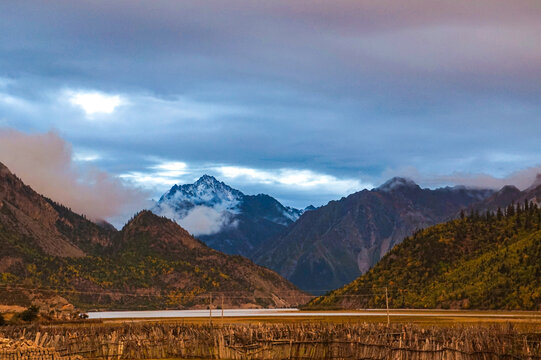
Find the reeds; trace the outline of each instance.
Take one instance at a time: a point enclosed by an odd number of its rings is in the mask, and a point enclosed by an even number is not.
[[[0,336],[15,339],[30,339],[40,346],[55,349],[63,357],[80,355],[85,358],[120,359],[198,358],[209,359],[349,359],[460,360],[481,359],[485,360],[500,359],[541,359],[541,333],[535,332],[528,333],[520,332],[510,325],[495,325],[490,327],[468,326],[445,328],[393,324],[389,326],[380,324],[360,323],[335,324],[329,323],[239,324],[217,325],[198,325],[179,323],[142,323],[138,324],[100,325],[73,328],[59,326],[37,327],[6,327],[0,330]]]

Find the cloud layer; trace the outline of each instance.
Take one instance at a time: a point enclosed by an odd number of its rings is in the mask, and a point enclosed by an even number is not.
[[[503,177],[496,177],[488,174],[472,173],[454,173],[447,175],[423,175],[414,169],[403,170],[398,173],[409,177],[421,183],[432,187],[446,185],[463,185],[468,187],[481,188],[486,188],[499,189],[506,185],[513,185],[522,190],[529,188],[538,181],[541,173],[541,165],[538,165],[517,171]]]
[[[79,158],[93,158],[92,163],[112,175],[136,180],[146,176],[145,185],[156,197],[174,182],[189,182],[209,171],[247,193],[267,192],[291,206],[321,205],[356,188],[383,183],[389,175],[408,175],[408,169],[416,169],[418,181],[425,185],[462,183],[498,185],[513,173],[540,165],[541,101],[541,7],[538,0],[415,0],[404,2],[392,0],[274,0],[269,2],[204,0],[108,1],[75,2],[67,0],[36,1],[0,2],[0,125],[28,133],[44,133],[52,129],[72,145]],[[186,164],[184,169],[152,169],[166,163]],[[228,178],[219,169],[236,169],[236,175]]]
[[[1,130],[0,135],[0,161],[34,190],[66,206],[79,213],[84,214],[93,219],[105,219],[140,209],[146,205],[146,193],[138,189],[129,186],[93,166],[75,164],[72,160],[72,147],[55,133],[51,132],[43,134],[28,135],[14,130]]]

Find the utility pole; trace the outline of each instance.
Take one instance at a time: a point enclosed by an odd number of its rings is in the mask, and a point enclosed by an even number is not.
[[[222,322],[223,324],[224,312],[224,296],[222,293],[221,300],[221,314]]]
[[[388,326],[390,325],[390,321],[389,306],[388,293],[388,289],[389,288],[385,287],[386,304],[387,318],[387,324]]]
[[[212,293],[209,293],[209,323],[211,327],[212,325]]]

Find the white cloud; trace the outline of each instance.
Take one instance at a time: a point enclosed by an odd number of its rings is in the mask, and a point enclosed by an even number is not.
[[[78,162],[91,162],[96,161],[101,159],[101,157],[99,154],[91,152],[75,152],[72,157],[73,161]]]
[[[8,106],[17,107],[22,107],[28,104],[27,103],[27,102],[21,98],[15,97],[9,94],[5,93],[0,93],[0,103],[2,103]]]
[[[156,174],[162,177],[178,177],[186,174],[188,166],[186,163],[182,162],[174,161],[164,162],[150,168],[157,171]]]
[[[125,173],[120,175],[122,179],[131,181],[145,188],[151,188],[158,192],[163,192],[168,187],[178,184],[191,183],[204,174],[213,175],[229,185],[242,190],[247,188],[263,190],[270,195],[280,198],[280,194],[302,193],[306,194],[315,193],[322,195],[329,200],[350,194],[360,190],[375,187],[372,183],[362,181],[352,178],[339,178],[335,176],[306,169],[283,168],[279,169],[260,169],[238,166],[220,166],[209,164],[203,167],[179,161],[173,161],[155,160],[156,164],[148,167],[144,170]]]
[[[144,187],[162,188],[165,186],[171,186],[182,182],[182,177],[190,172],[186,163],[177,161],[162,161],[156,165],[149,167],[147,171],[143,172],[135,171],[119,175],[120,178],[134,182]]]
[[[153,173],[137,172],[130,172],[119,175],[120,179],[128,180],[136,183],[146,188],[150,188],[155,187],[160,188],[164,186],[171,186],[177,183],[177,179],[157,175]]]
[[[223,166],[216,169],[225,179],[242,179],[248,182],[252,182],[270,185],[275,185],[293,188],[300,190],[307,190],[311,191],[319,189],[324,189],[339,194],[345,194],[365,188],[371,188],[372,184],[362,182],[356,179],[340,179],[334,176],[315,172],[310,170],[302,169],[292,169],[286,168],[274,170],[265,170],[233,166]]]
[[[192,234],[197,235],[210,235],[221,231],[223,228],[231,225],[227,211],[219,211],[213,208],[205,206],[197,206],[190,210],[184,218],[178,220],[179,225],[184,228]]]
[[[214,234],[222,230],[227,227],[233,227],[237,226],[237,222],[232,220],[229,212],[225,210],[221,210],[203,205],[197,206],[191,209],[185,214],[181,214],[173,209],[165,203],[162,203],[159,208],[159,215],[173,220],[190,233],[196,236]]]
[[[68,95],[69,102],[73,105],[81,108],[88,117],[99,113],[106,114],[110,114],[114,112],[117,107],[125,103],[125,101],[120,95],[110,95],[102,93],[96,91],[92,92],[78,91],[70,91]]]

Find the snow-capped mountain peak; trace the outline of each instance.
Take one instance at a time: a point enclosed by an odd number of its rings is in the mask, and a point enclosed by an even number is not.
[[[211,207],[219,206],[226,209],[233,209],[243,197],[243,193],[230,187],[224,183],[219,181],[215,177],[208,175],[203,175],[194,184],[175,185],[166,193],[159,200],[158,204],[169,203],[175,203],[186,202],[195,205],[203,205]]]
[[[258,243],[280,232],[287,226],[298,219],[303,211],[284,206],[271,196],[263,194],[255,195],[246,195],[209,175],[204,175],[192,184],[175,185],[161,197],[152,209],[155,214],[167,217],[175,221],[191,233],[201,237],[209,245],[219,250],[248,256]]]

